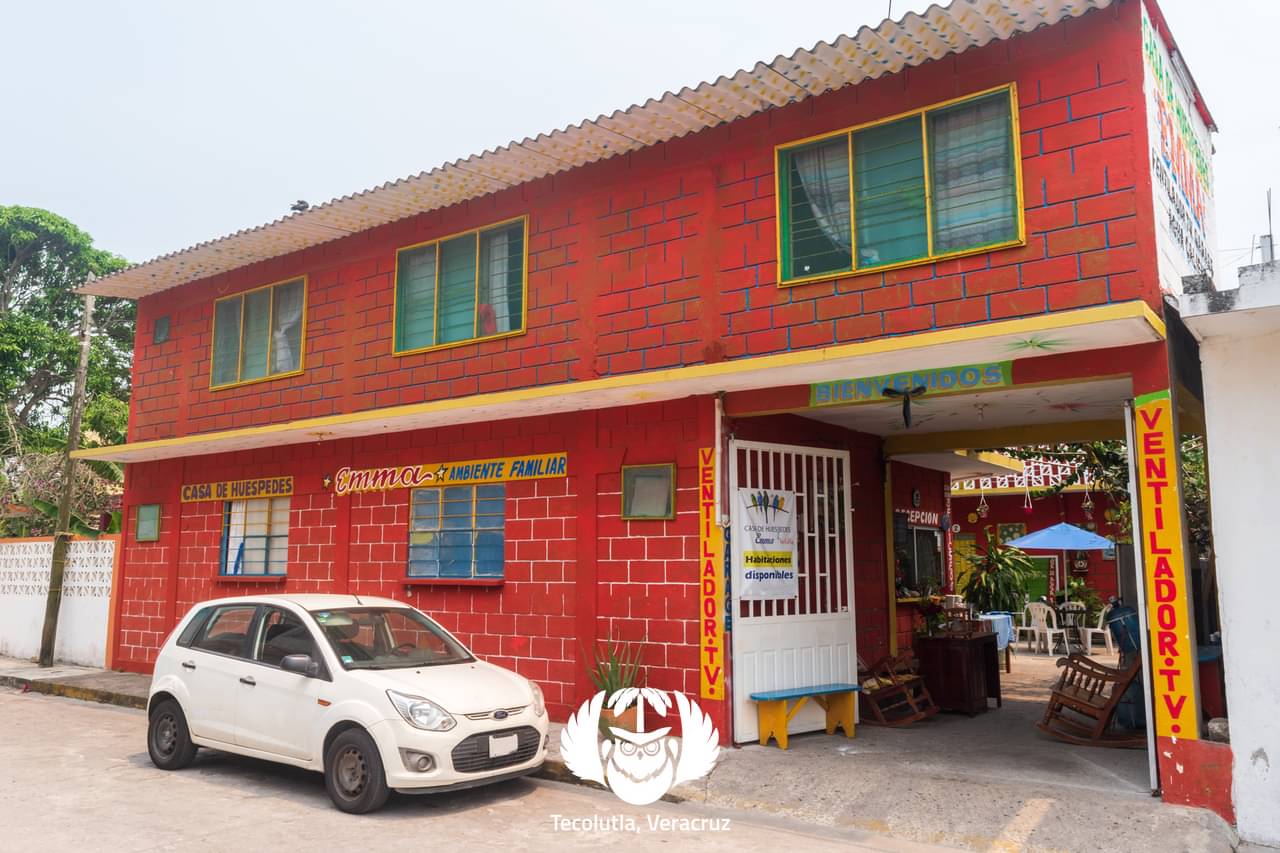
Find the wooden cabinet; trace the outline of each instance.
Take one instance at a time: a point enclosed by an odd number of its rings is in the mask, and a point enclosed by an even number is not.
[[[936,704],[944,710],[962,712],[972,715],[986,711],[988,698],[996,699],[998,708],[1001,704],[999,659],[996,634],[991,632],[962,636],[929,636],[915,638],[915,652],[920,664],[920,672]]]

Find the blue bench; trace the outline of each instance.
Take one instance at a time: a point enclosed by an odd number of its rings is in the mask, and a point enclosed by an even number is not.
[[[787,726],[798,710],[811,698],[823,708],[826,714],[826,734],[834,734],[837,727],[843,728],[847,738],[855,737],[855,696],[861,689],[858,684],[834,683],[804,688],[793,688],[752,693],[749,698],[757,704],[759,739],[761,745],[767,745],[770,738],[775,739],[779,747],[784,750],[788,748]],[[788,710],[788,702],[797,700]]]

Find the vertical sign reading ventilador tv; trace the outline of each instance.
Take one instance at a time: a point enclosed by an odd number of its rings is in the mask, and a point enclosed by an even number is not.
[[[714,448],[702,448],[698,451],[699,535],[699,580],[700,698],[720,700],[725,699],[724,636],[724,601],[722,531],[716,513],[717,484],[716,479],[716,452]]]
[[[1142,554],[1151,645],[1156,735],[1197,740],[1199,736],[1199,715],[1195,695],[1195,660],[1191,637],[1192,625],[1189,603],[1189,584],[1184,555],[1184,523],[1177,460],[1178,445],[1174,434],[1171,395],[1167,389],[1138,397],[1135,401],[1136,464],[1141,508]]]

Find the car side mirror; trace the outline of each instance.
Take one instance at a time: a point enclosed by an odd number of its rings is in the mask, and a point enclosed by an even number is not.
[[[282,670],[296,673],[311,677],[319,676],[320,667],[318,662],[313,661],[308,654],[292,654],[283,657],[280,664]]]

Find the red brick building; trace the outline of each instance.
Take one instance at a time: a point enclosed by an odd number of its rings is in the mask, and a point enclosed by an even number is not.
[[[558,719],[591,692],[579,649],[606,637],[640,643],[650,685],[698,693],[726,740],[752,737],[747,687],[821,675],[850,679],[856,654],[869,661],[911,640],[898,630],[895,538],[943,527],[951,448],[1000,446],[1008,428],[1045,440],[1116,433],[1126,399],[1170,387],[1163,341],[1163,248],[1143,40],[1173,43],[1153,2],[998,2],[933,10],[567,129],[517,143],[152,261],[92,283],[87,291],[139,299],[129,444],[84,454],[127,462],[126,529],[114,659],[124,668],[147,672],[166,634],[193,601],[250,591],[343,592],[399,597],[432,614],[481,655],[539,681]],[[788,491],[799,513],[799,593],[786,600],[740,600],[732,577],[735,487]],[[778,624],[823,623],[794,653],[815,663],[780,670]],[[1190,120],[1207,133],[1213,122],[1192,88]],[[914,425],[884,388],[913,391]],[[1207,162],[1178,174],[1208,186]]]

